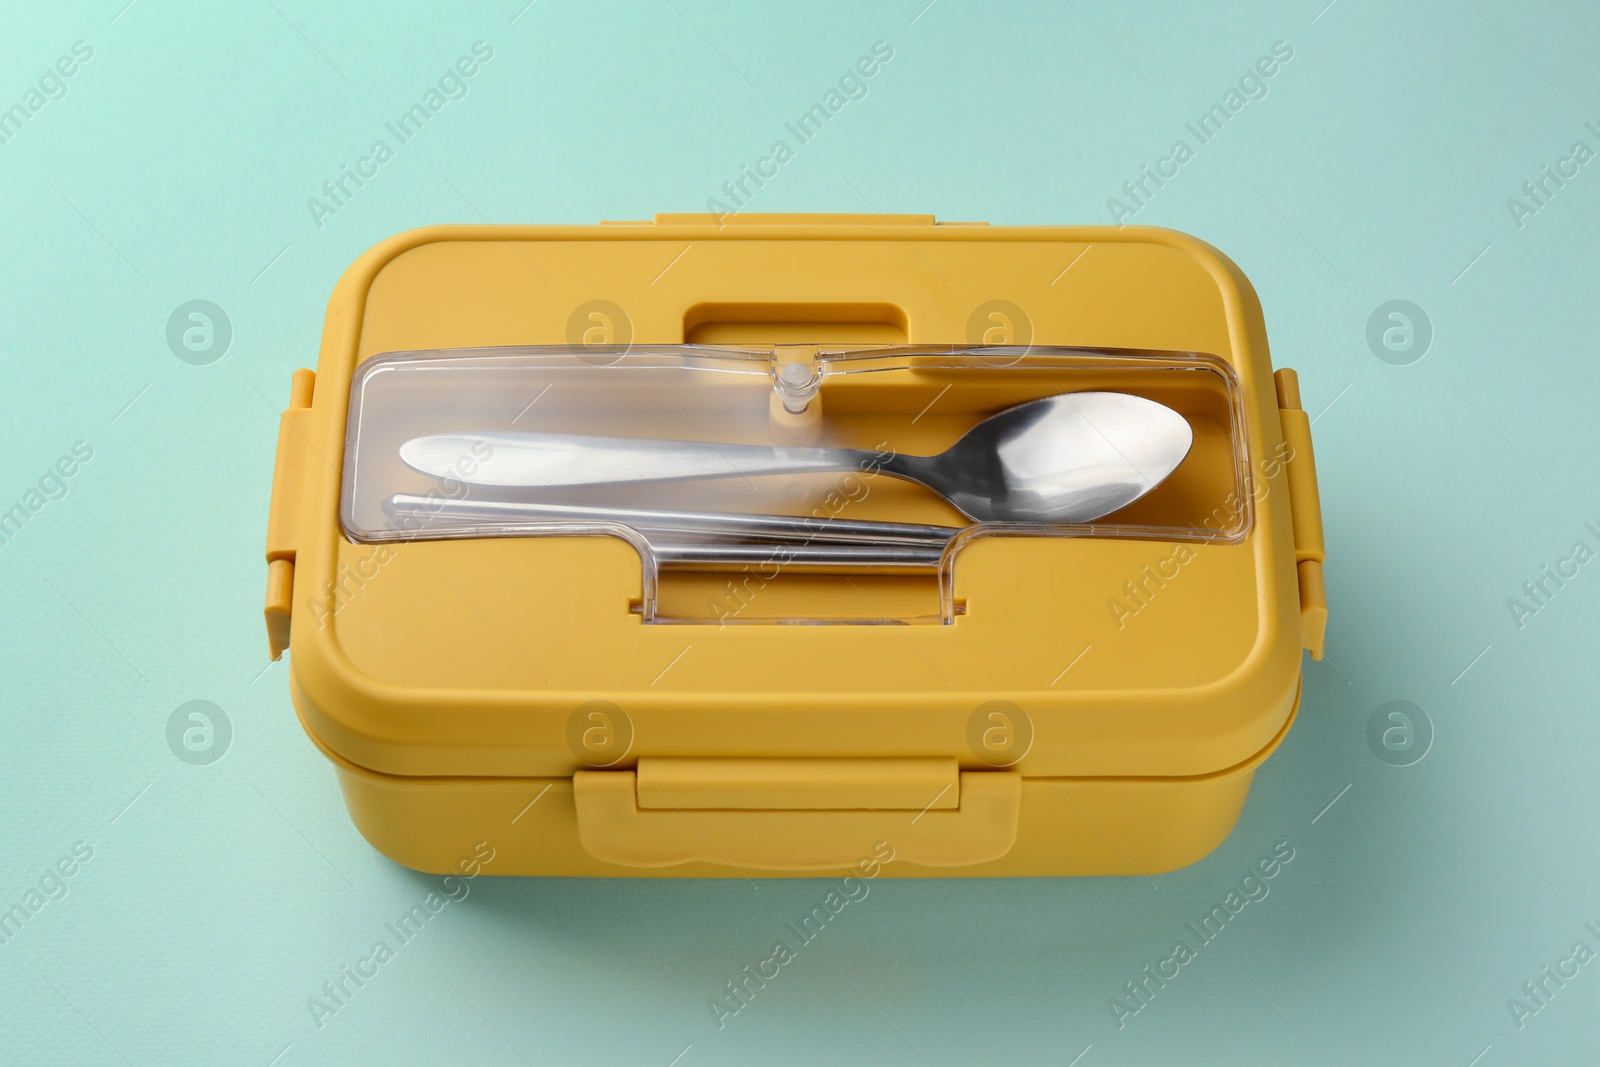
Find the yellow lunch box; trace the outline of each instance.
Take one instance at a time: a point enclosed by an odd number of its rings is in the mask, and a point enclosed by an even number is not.
[[[268,527],[266,621],[273,658],[290,650],[292,700],[307,734],[333,764],[355,826],[381,853],[410,868],[447,873],[492,845],[491,875],[771,877],[865,868],[891,877],[1155,874],[1197,861],[1235,825],[1256,769],[1281,741],[1299,706],[1303,649],[1320,658],[1326,619],[1323,538],[1310,431],[1292,370],[1272,371],[1261,307],[1244,274],[1216,250],[1184,234],[1137,227],[995,227],[907,215],[666,215],[598,226],[442,226],[400,234],[366,253],[340,279],[329,304],[317,370],[296,370],[279,432]],[[994,516],[897,474],[1002,413],[1126,396],[1178,418],[1187,449],[1104,515]],[[1041,456],[998,447],[1005,477],[1078,461],[1054,445]],[[689,474],[657,471],[652,449],[700,466]],[[768,473],[748,465],[767,455],[812,464]],[[841,447],[862,460],[823,470]]]

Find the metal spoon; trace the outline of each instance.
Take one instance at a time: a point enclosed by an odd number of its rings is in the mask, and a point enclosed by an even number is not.
[[[1141,397],[1111,392],[1085,392],[1052,396],[1009,408],[980,422],[943,453],[925,457],[856,449],[782,447],[514,431],[438,434],[413,439],[400,446],[401,459],[421,473],[478,485],[546,488],[816,472],[880,472],[919,483],[939,493],[972,520],[988,522],[1087,522],[1134,501],[1165,479],[1188,454],[1193,434],[1185,418],[1166,406]],[[460,470],[462,456],[478,457],[470,474]]]

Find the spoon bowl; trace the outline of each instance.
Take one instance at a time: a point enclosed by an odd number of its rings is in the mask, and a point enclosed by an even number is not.
[[[968,517],[981,522],[1081,523],[1106,515],[1138,499],[1166,479],[1189,453],[1194,435],[1187,421],[1171,408],[1141,397],[1111,391],[1056,395],[1009,408],[979,423],[943,453],[930,457],[895,457],[883,469],[923,483],[943,495]]]

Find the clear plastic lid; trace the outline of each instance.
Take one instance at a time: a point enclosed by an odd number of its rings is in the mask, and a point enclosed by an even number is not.
[[[688,345],[578,346],[392,352],[365,360],[352,381],[341,517],[346,536],[361,543],[584,534],[619,536],[638,547],[649,585],[668,572],[788,572],[805,575],[930,576],[948,572],[962,545],[982,536],[1114,537],[1169,541],[1237,542],[1253,522],[1238,384],[1229,366],[1209,355],[1036,347],[907,346],[829,350],[817,346],[725,347]]]

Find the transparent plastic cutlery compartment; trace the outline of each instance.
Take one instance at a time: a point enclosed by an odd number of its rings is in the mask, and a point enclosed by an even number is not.
[[[1253,519],[1237,383],[1226,363],[1205,354],[920,346],[829,351],[810,346],[747,348],[638,344],[626,350],[563,346],[389,353],[366,360],[352,381],[340,520],[349,539],[362,543],[589,533],[622,537],[638,547],[648,570],[784,569],[799,572],[905,574],[937,572],[970,537],[998,534],[1234,542],[1246,535]]]

